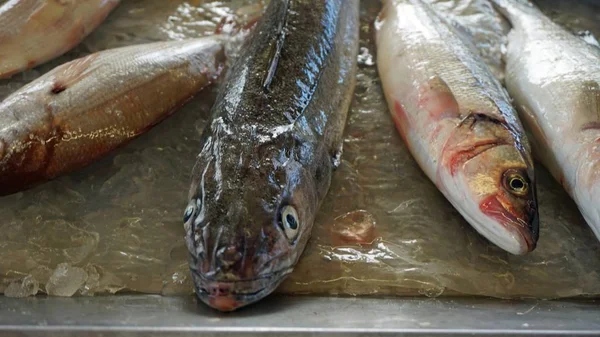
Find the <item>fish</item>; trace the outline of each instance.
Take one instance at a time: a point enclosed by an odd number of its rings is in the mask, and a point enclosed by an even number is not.
[[[535,249],[539,236],[539,224],[534,165],[528,140],[507,93],[482,60],[474,46],[453,29],[451,25],[428,5],[418,0],[385,0],[376,24],[377,65],[389,111],[403,140],[421,168],[453,206],[474,229],[494,244],[508,252],[517,255],[525,254]]]
[[[119,4],[121,0],[9,0],[0,6],[0,79],[11,77],[15,74],[34,67],[60,56],[73,48],[105,20],[111,11]]]
[[[493,0],[494,4],[508,19],[513,25],[508,37],[505,58],[507,66],[506,79],[506,86],[514,101],[523,122],[531,136],[534,152],[541,162],[574,200],[583,216],[599,240],[600,237],[600,49],[586,42],[544,16],[538,8],[528,2],[518,1],[503,1]]]
[[[188,203],[183,216],[186,242],[189,251],[191,272],[197,297],[209,306],[220,311],[232,311],[258,301],[273,292],[293,269],[307,244],[317,211],[328,191],[334,170],[340,164],[344,130],[356,80],[358,45],[358,0],[273,0],[245,42],[238,57],[228,72],[212,109],[211,119],[202,133],[198,156],[192,172]]]
[[[98,52],[64,64],[54,69],[13,93],[0,104],[0,195],[6,195],[21,191],[76,169],[84,167],[148,130],[172,113],[218,77],[225,61],[224,47],[225,39],[217,36],[192,40],[161,42],[125,47]]]

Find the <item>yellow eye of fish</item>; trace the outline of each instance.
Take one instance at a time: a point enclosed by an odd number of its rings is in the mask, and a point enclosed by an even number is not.
[[[511,179],[510,183],[509,183],[512,189],[518,191],[525,189],[525,182],[520,178],[516,178],[516,177]]]
[[[528,194],[529,188],[529,184],[526,179],[522,175],[518,173],[513,171],[508,171],[510,172],[505,173],[505,187],[512,193],[518,196],[524,196]]]
[[[282,209],[280,222],[283,230],[287,238],[292,243],[296,238],[298,236],[300,223],[298,218],[298,214],[293,206],[288,205]]]

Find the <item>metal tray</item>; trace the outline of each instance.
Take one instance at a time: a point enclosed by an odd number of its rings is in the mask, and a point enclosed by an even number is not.
[[[273,296],[258,304],[237,312],[226,314],[218,313],[196,302],[193,297],[164,297],[152,295],[126,295],[105,297],[51,298],[38,297],[23,299],[0,298],[0,336],[209,336],[304,336],[327,335],[350,336],[584,336],[600,336],[600,301],[588,300],[556,301],[505,301],[477,298],[432,299],[426,298],[394,298],[390,299],[295,297]]]
[[[600,300],[574,300],[544,301],[536,300],[510,301],[482,298],[356,298],[272,296],[257,304],[237,312],[225,314],[216,312],[197,302],[193,296],[181,297],[165,297],[153,295],[125,295],[98,297],[59,298],[39,297],[21,299],[7,298],[0,295],[0,336],[91,336],[105,337],[120,336],[178,336],[313,336],[318,335],[357,336],[600,336]],[[599,4],[600,0],[579,0]]]

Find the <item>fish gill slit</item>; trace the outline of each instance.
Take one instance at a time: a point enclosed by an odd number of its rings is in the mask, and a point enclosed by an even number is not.
[[[274,46],[271,51],[271,59],[267,73],[263,82],[263,89],[266,93],[270,92],[270,87],[276,73],[283,48],[285,44],[287,35],[285,30],[288,24],[289,8],[289,4],[290,0],[286,0],[284,5],[285,7],[285,15],[283,19],[280,23],[277,29],[277,38]]]
[[[473,128],[477,122],[483,121],[487,121],[492,123],[506,127],[506,123],[503,121],[492,116],[487,115],[482,113],[475,112],[471,112],[460,121],[459,126],[463,126],[468,124],[469,123],[470,123],[468,128],[473,129]]]
[[[474,158],[486,152],[499,146],[507,145],[507,142],[503,140],[499,139],[491,139],[478,142],[470,145],[464,148],[459,148],[452,152],[448,159],[440,162],[440,165],[444,165],[448,167],[452,176],[456,174],[459,168]],[[444,152],[446,152],[446,148],[445,146]]]

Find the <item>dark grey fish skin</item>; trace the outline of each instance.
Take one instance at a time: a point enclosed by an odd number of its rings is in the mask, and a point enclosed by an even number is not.
[[[293,269],[307,243],[316,214],[329,188],[333,170],[340,161],[342,136],[355,83],[356,63],[358,48],[358,0],[272,0],[227,76],[212,111],[212,119],[203,132],[200,151],[193,173],[188,205],[184,217],[187,244],[191,255],[190,266],[198,297],[212,307],[222,311],[230,311],[254,302],[270,294]]]

